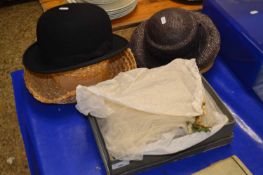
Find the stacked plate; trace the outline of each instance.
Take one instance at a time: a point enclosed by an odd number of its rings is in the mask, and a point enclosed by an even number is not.
[[[108,14],[111,20],[120,18],[127,15],[132,12],[135,8],[137,4],[137,0],[68,0],[69,3],[90,3],[95,4],[103,8]]]

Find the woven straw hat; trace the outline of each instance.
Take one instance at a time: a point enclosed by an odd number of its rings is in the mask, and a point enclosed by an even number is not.
[[[185,58],[187,59],[196,58],[197,65],[201,72],[206,72],[213,64],[216,56],[220,48],[220,36],[217,29],[209,17],[200,13],[177,8],[170,8],[160,11],[155,14],[148,20],[140,24],[136,29],[132,35],[130,43],[130,46],[139,67],[146,67],[150,68],[164,65],[176,58]]]
[[[126,49],[126,50],[119,54],[96,64],[64,72],[47,74],[36,73],[25,69],[24,77],[26,86],[30,93],[39,101],[45,103],[55,103],[60,104],[71,103],[75,102],[75,96],[76,92],[75,90],[77,85],[83,85],[87,86],[92,85],[105,80],[110,79],[117,75],[118,73],[130,70],[136,68],[136,63],[132,53],[131,53],[130,49]]]

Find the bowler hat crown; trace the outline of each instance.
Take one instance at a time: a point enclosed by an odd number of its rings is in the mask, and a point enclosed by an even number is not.
[[[32,71],[42,73],[51,73],[70,70],[76,68],[82,67],[87,65],[96,63],[115,54],[117,54],[126,48],[127,42],[125,39],[112,34],[111,22],[106,12],[101,8],[95,5],[87,3],[80,4],[76,3],[77,4],[68,4],[56,7],[51,9],[46,12],[39,18],[37,26],[37,42],[30,47],[28,49],[25,53],[23,62],[26,68]]]
[[[51,57],[56,56],[60,57],[73,55],[80,54],[85,54],[90,55],[95,52],[98,48],[105,52],[108,48],[109,50],[112,43],[112,33],[111,24],[109,18],[104,10],[94,5],[88,4],[83,5],[79,6],[78,4],[71,4],[66,6],[62,6],[58,8],[55,8],[42,15],[39,20],[37,27],[37,40],[40,47],[44,54]]]

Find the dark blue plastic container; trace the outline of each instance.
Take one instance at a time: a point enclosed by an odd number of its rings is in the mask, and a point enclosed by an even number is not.
[[[219,54],[241,82],[244,84],[246,88],[254,88],[260,97],[261,96],[263,99],[263,92],[259,93],[261,92],[257,89],[263,90],[261,87],[263,83],[263,0],[256,0],[252,1],[248,0],[205,0],[204,5],[203,12],[210,16],[210,17],[214,22],[219,30],[221,35],[221,49]]]

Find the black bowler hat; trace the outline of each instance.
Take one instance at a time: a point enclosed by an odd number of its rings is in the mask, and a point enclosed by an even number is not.
[[[37,41],[26,50],[23,57],[23,63],[27,70],[39,73],[55,73],[75,69],[97,63],[102,61],[121,52],[126,49],[128,44],[127,40],[119,36],[112,34],[111,22],[106,12],[101,8],[95,5],[87,3],[76,3],[74,4],[67,4],[53,8],[47,11],[39,18],[37,26]]]
[[[216,56],[220,48],[220,36],[217,29],[209,17],[200,13],[177,8],[170,8],[158,12],[149,19],[138,26],[132,35],[130,43],[131,50],[133,51],[138,67],[148,67],[150,68],[160,66],[168,63],[176,58],[186,58],[184,59],[196,58],[197,65],[202,72],[206,72],[213,64]]]

